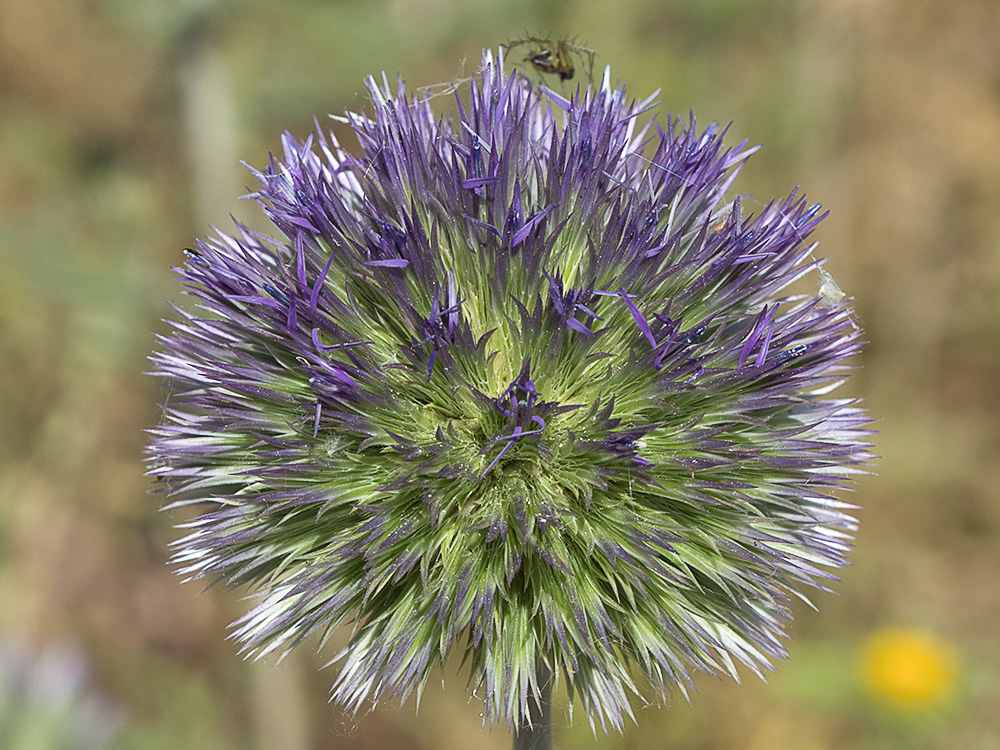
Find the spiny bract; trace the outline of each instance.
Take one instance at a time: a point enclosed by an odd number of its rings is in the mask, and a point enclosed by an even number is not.
[[[725,192],[752,148],[723,148],[721,129],[646,118],[653,100],[629,101],[607,72],[598,88],[567,98],[541,88],[486,51],[467,100],[459,96],[457,120],[436,119],[429,100],[368,78],[373,113],[346,115],[361,148],[355,156],[319,130],[302,144],[285,134],[284,158],[258,173],[257,199],[282,236],[273,240],[246,229],[197,244],[181,273],[197,305],[181,312],[154,359],[155,373],[170,389],[163,424],[154,430],[151,474],[166,481],[175,504],[200,507],[175,555],[183,573],[254,586],[260,602],[235,624],[235,635],[254,656],[286,650],[311,633],[351,626],[332,696],[354,710],[369,700],[417,695],[451,650],[462,654],[491,721],[522,722],[548,671],[565,680],[592,722],[620,729],[632,695],[685,690],[693,670],[734,672],[738,661],[757,671],[782,654],[789,595],[805,584],[819,587],[843,561],[855,523],[832,494],[869,460],[865,414],[854,402],[825,395],[846,375],[861,338],[846,302],[821,295],[787,296],[788,285],[817,267],[805,239],[823,216],[794,193],[749,217]]]

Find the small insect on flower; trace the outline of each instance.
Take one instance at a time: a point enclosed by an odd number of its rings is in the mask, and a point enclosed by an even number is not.
[[[568,40],[559,40],[555,41],[533,37],[527,37],[505,44],[504,48],[509,51],[522,46],[530,45],[529,52],[524,60],[541,73],[558,75],[561,81],[571,80],[575,74],[574,57],[586,60],[588,72],[588,81],[592,81],[595,56],[594,51]]]
[[[830,308],[838,306],[844,298],[845,294],[831,275],[821,267],[819,269],[820,284],[819,288],[820,306]]]

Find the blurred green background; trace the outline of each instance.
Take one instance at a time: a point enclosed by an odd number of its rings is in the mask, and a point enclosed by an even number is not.
[[[356,719],[325,703],[333,673],[306,647],[277,665],[243,663],[225,627],[243,610],[242,593],[181,582],[166,563],[175,532],[143,474],[144,429],[158,422],[163,393],[142,371],[180,289],[171,272],[195,237],[230,225],[230,214],[264,229],[253,205],[236,199],[252,181],[238,160],[262,166],[285,128],[304,138],[314,117],[366,106],[362,76],[384,70],[418,87],[473,74],[482,48],[532,34],[555,38],[576,36],[638,96],[662,87],[663,109],[733,124],[729,139],[763,143],[736,185],[762,203],[799,185],[833,213],[817,232],[828,269],[855,303],[870,342],[846,391],[863,397],[878,422],[878,478],[863,478],[850,498],[863,506],[856,549],[835,595],[816,594],[819,614],[801,607],[791,631],[790,654],[765,685],[750,675],[743,685],[701,676],[691,701],[638,709],[638,726],[596,742],[581,713],[571,728],[565,705],[556,708],[557,748],[720,750],[928,748],[1000,748],[1000,24],[997,0],[548,0],[232,0],[0,0],[0,750],[97,747],[141,750],[507,748],[507,729],[484,729],[479,705],[452,664],[445,688],[430,684],[418,712],[384,705]]]

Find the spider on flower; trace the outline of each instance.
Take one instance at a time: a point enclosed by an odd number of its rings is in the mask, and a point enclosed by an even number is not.
[[[595,52],[570,40],[559,40],[555,41],[531,36],[502,45],[507,52],[527,45],[528,52],[523,61],[528,62],[541,73],[557,75],[561,81],[571,80],[576,72],[574,60],[586,62],[588,81],[593,81],[593,72]]]

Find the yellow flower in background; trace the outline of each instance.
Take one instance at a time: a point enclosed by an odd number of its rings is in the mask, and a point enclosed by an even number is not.
[[[933,633],[917,629],[885,628],[868,637],[861,650],[861,675],[866,689],[876,698],[900,708],[911,710],[932,708],[946,703],[954,691],[958,671],[957,658],[951,645]]]

